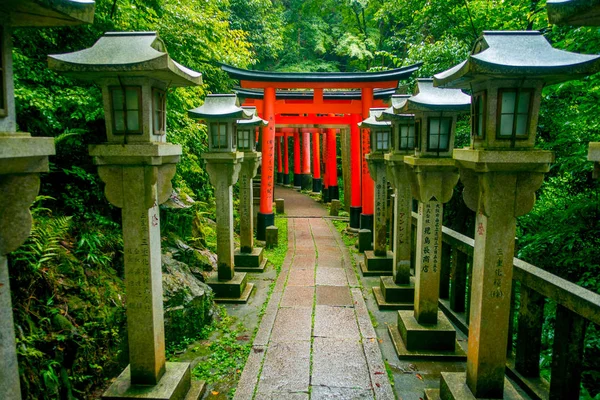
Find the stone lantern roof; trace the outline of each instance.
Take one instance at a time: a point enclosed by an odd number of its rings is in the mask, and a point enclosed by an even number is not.
[[[256,111],[256,107],[244,106],[241,108],[247,113],[251,113],[252,117],[249,119],[242,119],[237,121],[237,125],[242,125],[245,127],[257,127],[255,126],[263,127],[268,125],[268,121],[264,120],[258,116]]]
[[[403,94],[398,94],[391,97],[391,106],[383,110],[383,112],[379,115],[378,120],[382,121],[405,120],[410,120],[414,119],[414,115],[409,113],[403,113],[401,110],[406,104],[411,95]]]
[[[432,111],[465,112],[470,111],[471,97],[465,94],[460,89],[441,89],[433,86],[433,79],[429,78],[417,79],[417,83],[414,95],[405,100],[402,106],[399,100],[397,109],[404,113],[409,112],[420,111],[427,112]]]
[[[553,48],[548,41],[539,31],[485,31],[481,37],[477,40],[471,53],[466,60],[452,68],[434,76],[436,86],[468,89],[474,83],[495,78],[514,79],[534,79],[541,80],[548,84],[553,84],[572,79],[578,75],[583,76],[592,74],[600,69],[600,57],[596,55],[586,55],[569,52]]]
[[[92,23],[94,18],[95,4],[94,0],[3,0],[0,6],[0,13],[8,16],[6,24],[11,26],[20,27],[48,27],[55,26],[76,25],[86,23]]]
[[[107,32],[90,48],[68,54],[54,55],[49,55],[49,67],[56,71],[65,73],[76,78],[87,80],[97,80],[105,78],[136,77],[148,77],[166,82],[169,86],[182,87],[202,84],[201,73],[189,69],[172,60],[167,52],[164,42],[159,38],[156,32]]]
[[[235,94],[208,94],[203,105],[194,109],[188,111],[188,115],[192,118],[209,120],[226,119],[240,119],[249,120],[256,114],[252,110],[243,108],[237,105],[237,98]]]
[[[600,26],[600,0],[548,0],[546,5],[548,13],[548,18],[551,23],[556,24],[565,24],[579,26]]]
[[[385,109],[386,108],[371,108],[369,111],[370,114],[368,118],[357,124],[362,128],[372,129],[390,127],[392,122],[388,121],[378,120]]]

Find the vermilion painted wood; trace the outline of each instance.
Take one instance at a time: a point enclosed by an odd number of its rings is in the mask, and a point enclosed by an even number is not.
[[[273,203],[274,161],[275,124],[275,96],[276,92],[274,87],[267,87],[264,91],[264,113],[262,117],[268,122],[268,126],[264,127],[262,137],[263,142],[262,149],[261,176],[261,186],[260,209],[261,214],[273,214]]]
[[[351,181],[352,179],[350,201],[352,207],[361,207],[361,195],[362,197],[361,188],[361,136],[358,124],[361,120],[360,115],[355,114],[351,116],[350,131],[350,161]]]
[[[277,149],[277,172],[280,173],[282,172],[282,161],[281,142],[281,135],[278,136],[276,133],[275,141]]]
[[[289,151],[288,147],[289,139],[289,135],[287,132],[283,132],[284,150],[284,174],[289,174]]]
[[[296,127],[293,134],[294,140],[294,173],[295,175],[299,175],[301,170],[300,155],[301,151],[300,150],[300,144],[299,131]]]
[[[362,214],[369,215],[373,215],[374,211],[374,182],[370,176],[367,163],[365,157],[370,151],[370,137],[368,129],[362,129],[362,155],[361,159],[362,167]],[[370,108],[372,108],[373,100],[373,88],[362,88],[362,118],[363,120],[369,117]]]
[[[313,179],[317,179],[321,178],[320,153],[320,135],[318,131],[312,132],[313,140]]]
[[[378,88],[394,88],[398,86],[398,80],[371,82],[268,82],[240,80],[240,87],[251,89],[254,88],[268,88],[275,87],[279,89],[358,89],[371,89]]]
[[[327,167],[327,177],[329,186],[337,186],[337,158],[336,133],[336,129],[327,129],[327,146],[328,150]]]
[[[302,174],[307,175],[311,173],[310,162],[311,164],[310,155],[310,135],[311,133],[309,129],[302,129],[303,140],[302,141],[302,155],[301,153],[302,161],[301,159],[302,165]]]

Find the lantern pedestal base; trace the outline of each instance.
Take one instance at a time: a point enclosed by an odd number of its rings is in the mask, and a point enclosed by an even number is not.
[[[283,177],[283,182],[284,186],[289,186],[290,184],[290,178],[289,174],[284,174]]]
[[[440,389],[426,389],[424,398],[428,400],[465,400],[476,399],[466,383],[466,373],[454,372],[441,372],[440,385]],[[521,400],[525,398],[519,394],[511,382],[505,378],[504,383],[504,392],[501,398],[505,400]]]
[[[385,276],[380,278],[380,286],[372,288],[377,303],[380,310],[412,310],[414,307],[414,298],[415,288],[414,277],[410,277],[410,284],[400,285],[396,284],[391,276]]]
[[[376,256],[373,250],[364,251],[364,261],[360,263],[360,266],[364,276],[392,275],[393,271],[393,253],[390,251],[388,251],[386,256]]]
[[[167,362],[165,374],[161,378],[157,385],[152,386],[144,385],[131,385],[130,369],[129,365],[102,396],[102,399],[118,400],[131,399],[172,400],[199,400],[205,392],[205,383],[202,381],[191,381],[190,363],[173,363]]]
[[[312,178],[311,174],[302,174],[301,177],[301,189],[304,190],[311,190],[312,188]]]
[[[235,271],[244,272],[255,272],[257,273],[264,272],[266,266],[267,260],[263,258],[264,249],[260,247],[255,247],[250,253],[244,252],[243,253],[240,249],[236,249],[234,255],[234,265]]]
[[[243,273],[235,273],[233,278],[227,281],[218,279],[218,275],[214,274],[209,277],[206,282],[213,290],[215,294],[215,302],[226,303],[246,303],[252,291],[254,284],[247,282],[247,274],[242,272]]]
[[[330,200],[339,200],[339,187],[337,186],[330,186],[329,189],[329,196]]]
[[[360,217],[362,209],[360,206],[356,207],[351,206],[350,209],[350,220],[348,228],[349,231],[353,232],[357,232],[360,228]]]
[[[269,226],[273,226],[275,221],[275,217],[274,213],[265,214],[258,212],[257,217],[257,221],[256,228],[257,226],[256,237],[257,239],[262,241],[266,240],[266,228]]]
[[[419,324],[415,318],[413,311],[398,311],[398,322],[397,327],[389,325],[388,330],[397,354],[400,359],[426,358],[443,359],[456,359],[461,360],[466,358],[466,353],[456,340],[456,331],[447,318],[442,312],[438,312],[438,322],[435,324]]]
[[[321,178],[313,178],[312,183],[312,192],[317,193],[321,192],[322,188],[322,182]]]

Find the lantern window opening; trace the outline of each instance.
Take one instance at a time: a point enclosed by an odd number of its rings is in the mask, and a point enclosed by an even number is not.
[[[166,92],[156,88],[152,88],[153,106],[153,130],[155,135],[164,135],[166,132]]]
[[[139,86],[123,86],[119,87],[110,87],[114,134],[142,134],[142,88]]]
[[[375,151],[388,151],[389,149],[389,138],[390,134],[388,130],[376,130],[375,133],[376,145],[375,149],[377,150]]]
[[[0,118],[8,117],[8,110],[6,106],[7,102],[6,83],[7,78],[6,75],[5,61],[4,58],[6,56],[5,49],[5,36],[4,29],[0,29]]]
[[[237,130],[237,145],[238,149],[247,151],[252,149],[252,145],[254,144],[254,134],[253,129],[241,128]]]
[[[529,132],[530,112],[532,108],[534,90],[529,88],[517,88],[513,89],[498,89],[498,119],[496,135],[498,139],[508,139],[512,141],[511,146],[514,146],[514,141],[518,139],[527,139]]]
[[[212,148],[217,149],[228,149],[227,136],[228,124],[225,122],[210,122],[210,131],[212,144]]]
[[[472,136],[476,139],[484,139],[485,133],[486,119],[487,97],[487,92],[485,91],[473,94],[472,100],[473,99],[471,107],[471,120]]]
[[[415,148],[415,141],[416,137],[415,132],[415,124],[403,124],[399,126],[399,137],[400,141],[399,146],[399,150],[407,150]]]
[[[450,133],[452,122],[452,117],[441,117],[432,117],[428,118],[427,143],[427,151],[440,153],[441,152],[449,151]]]

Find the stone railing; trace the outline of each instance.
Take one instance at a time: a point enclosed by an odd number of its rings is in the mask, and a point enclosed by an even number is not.
[[[518,383],[533,399],[575,399],[579,398],[586,330],[590,322],[600,326],[600,295],[514,257],[513,286],[509,338],[507,345],[507,374]],[[459,329],[467,335],[469,320],[471,270],[475,240],[443,226],[443,240],[440,294],[440,307]],[[544,319],[544,306],[547,300],[556,304],[550,383],[540,376],[540,358]],[[516,312],[517,327],[512,326]],[[413,212],[413,225],[416,225],[416,214]]]

